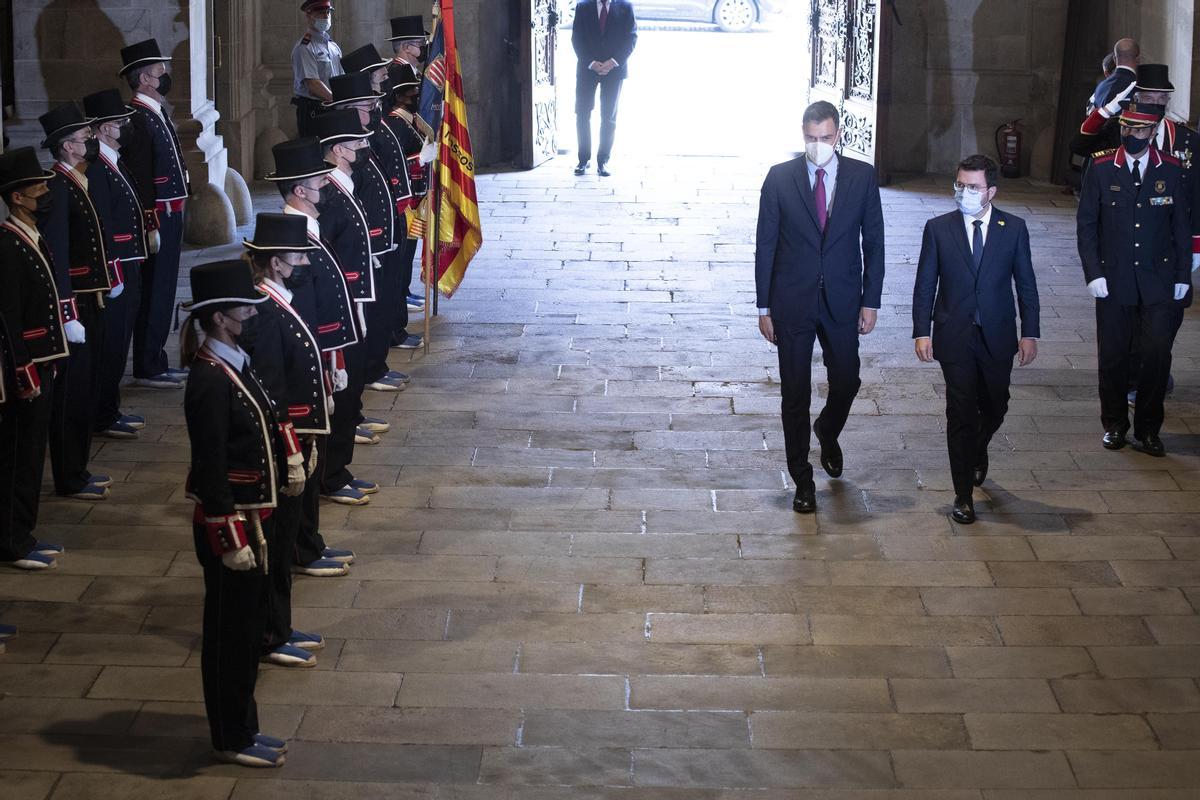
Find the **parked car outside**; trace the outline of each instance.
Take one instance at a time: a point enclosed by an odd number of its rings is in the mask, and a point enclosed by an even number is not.
[[[633,0],[635,12],[639,20],[697,22],[715,24],[720,30],[728,32],[745,32],[767,16],[781,12],[786,0]],[[577,0],[562,0],[559,20],[561,27],[572,27]]]

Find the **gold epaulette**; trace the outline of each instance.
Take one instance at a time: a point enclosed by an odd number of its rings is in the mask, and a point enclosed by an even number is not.
[[[1091,156],[1093,159],[1102,157],[1110,155],[1115,153],[1118,148],[1108,148],[1092,153]]]

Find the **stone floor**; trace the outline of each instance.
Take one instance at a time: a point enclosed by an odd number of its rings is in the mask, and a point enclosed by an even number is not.
[[[1043,304],[1041,357],[1016,373],[1011,413],[995,444],[977,526],[952,525],[939,370],[918,364],[911,353],[909,299],[923,220],[949,208],[947,179],[912,179],[885,190],[889,270],[879,328],[863,341],[864,385],[847,430],[845,479],[818,478],[819,515],[795,516],[781,448],[775,353],[755,332],[751,262],[759,167],[731,160],[680,159],[633,167],[602,183],[571,178],[568,164],[481,179],[487,244],[457,297],[443,303],[430,354],[392,362],[414,376],[402,395],[368,394],[369,406],[394,426],[381,445],[358,450],[360,473],[387,486],[366,509],[325,508],[325,535],[360,554],[349,578],[298,580],[296,625],[331,637],[315,671],[262,670],[263,730],[292,739],[287,767],[271,773],[212,765],[208,754],[197,669],[200,591],[181,484],[188,454],[179,395],[130,390],[128,407],[151,418],[141,441],[101,445],[94,466],[117,480],[109,503],[45,502],[43,536],[69,547],[55,575],[0,574],[0,617],[24,631],[0,660],[0,798],[244,798],[629,799],[1195,800],[1200,787],[1200,374],[1194,318],[1179,338],[1164,460],[1100,450],[1092,316],[1074,249],[1073,201],[1053,190],[1005,184],[999,204],[1029,220]]]

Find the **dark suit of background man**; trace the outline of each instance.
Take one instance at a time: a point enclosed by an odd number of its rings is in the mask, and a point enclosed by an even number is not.
[[[599,148],[597,154],[598,175],[605,176],[615,134],[618,101],[622,83],[628,74],[627,62],[636,45],[637,29],[633,7],[628,0],[585,0],[577,5],[572,34],[572,44],[578,59],[576,94],[576,108],[579,157],[575,175],[583,175],[591,158],[591,115],[595,102],[596,88],[600,88],[601,111]]]
[[[861,382],[859,376],[858,336],[870,333],[876,324],[884,277],[884,227],[876,172],[872,165],[836,155],[834,148],[841,131],[836,107],[822,100],[808,107],[802,119],[806,156],[770,168],[762,189],[757,231],[756,280],[760,332],[778,346],[782,389],[782,417],[788,468],[797,489],[792,508],[801,514],[815,511],[815,486],[808,458],[810,434],[811,362],[815,338],[820,340],[829,384],[827,403],[812,427],[821,445],[821,464],[830,477],[840,477],[844,462],[838,440]]]
[[[991,158],[975,154],[960,162],[954,187],[957,210],[926,222],[913,295],[914,340],[917,357],[923,362],[940,361],[946,383],[947,439],[955,497],[952,519],[964,525],[974,521],[973,487],[983,484],[988,468],[987,445],[1001,426],[1008,406],[1013,355],[1018,355],[1022,367],[1036,359],[1039,333],[1039,300],[1025,221],[994,207],[998,166]],[[1018,343],[1015,321],[1019,307],[1022,337]]]

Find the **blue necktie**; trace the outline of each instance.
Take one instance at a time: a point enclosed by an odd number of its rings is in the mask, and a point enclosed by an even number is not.
[[[976,220],[973,222],[974,230],[972,240],[972,253],[975,270],[978,271],[982,261],[984,247],[984,243],[982,231],[982,220]]]

